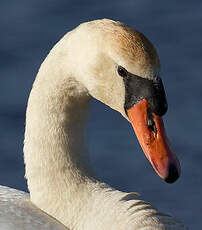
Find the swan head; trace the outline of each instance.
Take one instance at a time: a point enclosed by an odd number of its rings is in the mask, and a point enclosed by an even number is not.
[[[161,117],[167,112],[167,103],[163,85],[160,76],[160,62],[156,50],[148,39],[141,33],[121,23],[105,19],[84,23],[71,32],[68,38],[68,43],[71,48],[68,52],[69,60],[72,71],[76,77],[86,88],[91,96],[95,98],[121,113],[127,119],[131,122],[141,146],[146,156],[159,176],[169,183],[173,182],[180,176],[180,166],[177,158],[170,148],[164,129]]]

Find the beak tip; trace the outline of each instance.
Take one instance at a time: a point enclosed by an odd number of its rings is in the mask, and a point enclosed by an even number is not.
[[[167,175],[164,179],[164,181],[170,184],[174,183],[179,177],[180,175],[180,166],[178,167],[175,165],[171,163],[169,166],[168,170],[168,174]]]

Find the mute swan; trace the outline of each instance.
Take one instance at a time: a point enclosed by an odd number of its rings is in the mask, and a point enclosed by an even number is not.
[[[88,150],[85,131],[90,99],[94,97],[119,112],[132,123],[141,146],[148,159],[159,176],[169,183],[174,182],[179,177],[180,171],[179,163],[169,146],[161,118],[167,109],[167,104],[163,86],[159,76],[160,66],[157,54],[152,44],[146,39],[144,35],[119,22],[103,19],[82,24],[72,31],[66,34],[52,49],[40,68],[29,97],[26,115],[26,125],[24,147],[24,157],[26,168],[26,175],[30,196],[26,193],[5,187],[0,187],[0,229],[34,229],[43,229],[100,230],[161,230],[165,229],[174,230],[187,229],[184,225],[167,215],[160,212],[148,203],[140,199],[137,194],[120,192],[95,179],[89,165]]]

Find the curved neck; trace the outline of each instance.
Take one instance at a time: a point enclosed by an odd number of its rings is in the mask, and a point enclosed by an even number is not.
[[[90,97],[86,88],[78,81],[79,77],[72,74],[73,71],[67,69],[71,62],[71,56],[76,54],[69,55],[69,60],[63,48],[67,48],[64,37],[55,47],[47,57],[40,69],[35,81],[29,98],[26,115],[26,123],[24,149],[24,155],[26,176],[31,200],[35,205],[71,229],[95,229],[99,230],[104,229],[125,229],[132,221],[132,212],[126,211],[135,206],[135,200],[131,203],[129,200],[137,196],[132,194],[127,198],[127,194],[118,191],[111,188],[107,185],[96,180],[92,174],[89,165],[86,131],[86,123],[88,116]],[[70,69],[77,68],[74,64]],[[126,197],[127,202],[124,202],[124,197]],[[137,209],[142,210],[137,204]]]
[[[78,196],[80,196],[79,192],[84,190],[86,182],[92,180],[89,164],[86,133],[86,123],[88,116],[90,98],[85,87],[84,87],[73,78],[60,76],[58,70],[58,75],[50,70],[50,76],[44,69],[44,65],[42,65],[34,84],[29,98],[26,116],[26,128],[25,133],[24,156],[26,168],[26,176],[30,193],[31,201],[43,210],[58,219],[62,221],[60,214],[65,216],[64,210],[71,206],[72,202],[79,201]]]

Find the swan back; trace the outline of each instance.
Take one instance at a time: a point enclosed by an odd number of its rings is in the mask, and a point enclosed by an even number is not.
[[[0,229],[3,230],[24,230],[22,229],[31,230],[68,230],[68,229],[51,217],[45,213],[41,211],[30,202],[29,195],[25,192],[10,188],[4,186],[0,186]]]

